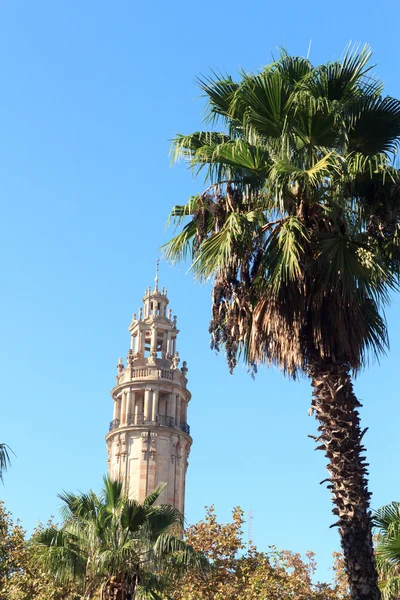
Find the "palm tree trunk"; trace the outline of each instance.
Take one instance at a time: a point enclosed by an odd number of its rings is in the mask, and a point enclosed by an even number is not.
[[[348,576],[351,596],[352,600],[377,600],[381,597],[377,584],[378,578],[374,559],[369,504],[370,494],[367,488],[367,467],[363,453],[362,438],[366,430],[361,431],[358,409],[361,405],[354,395],[349,366],[330,362],[316,361],[310,368],[313,390],[312,407],[320,424],[318,428],[319,434],[317,440],[321,445],[317,448],[324,450],[329,461],[328,470],[330,475],[329,484],[333,497],[334,508],[333,513],[339,518],[334,525],[339,527],[346,571]]]

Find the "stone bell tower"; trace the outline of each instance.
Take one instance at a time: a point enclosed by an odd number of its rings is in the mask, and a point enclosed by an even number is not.
[[[111,392],[114,405],[114,413],[106,439],[108,454],[108,467],[111,477],[122,481],[130,497],[141,501],[161,483],[167,484],[161,497],[161,502],[171,504],[184,513],[185,481],[191,443],[190,428],[187,422],[187,408],[191,395],[187,388],[187,364],[183,361],[182,368],[178,367],[180,361],[177,349],[177,319],[167,307],[169,302],[166,289],[158,290],[158,260],[154,291],[148,288],[143,299],[143,307],[135,314],[129,327],[131,342],[125,366],[120,357],[117,367],[116,385]]]

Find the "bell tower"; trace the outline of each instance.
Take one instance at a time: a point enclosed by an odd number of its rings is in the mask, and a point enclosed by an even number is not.
[[[143,307],[133,317],[129,327],[131,341],[125,365],[121,357],[118,362],[115,388],[111,391],[114,407],[113,416],[106,439],[108,454],[108,469],[111,477],[122,481],[130,497],[141,501],[161,483],[167,483],[161,497],[161,502],[171,504],[184,513],[185,481],[191,443],[190,428],[187,422],[187,409],[191,396],[187,388],[187,365],[185,361],[179,370],[180,359],[177,349],[177,318],[168,307],[169,302],[165,288],[158,289],[158,260],[154,290],[147,288],[143,300]]]

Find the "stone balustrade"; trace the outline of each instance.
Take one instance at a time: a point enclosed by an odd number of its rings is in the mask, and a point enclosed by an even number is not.
[[[160,380],[177,381],[181,382],[184,378],[182,374],[179,370],[169,369],[164,369],[157,367],[134,367],[130,368],[126,368],[117,376],[118,384],[122,384],[126,381],[141,380]]]

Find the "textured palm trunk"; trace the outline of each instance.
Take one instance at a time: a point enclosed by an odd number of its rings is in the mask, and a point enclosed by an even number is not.
[[[312,407],[319,422],[318,448],[324,450],[329,462],[328,469],[330,476],[328,480],[335,507],[332,512],[339,518],[335,524],[339,529],[352,600],[377,600],[381,597],[377,583],[378,579],[374,559],[369,504],[370,494],[367,488],[367,467],[363,453],[362,438],[366,430],[361,431],[358,407],[362,406],[354,395],[349,366],[317,361],[309,368],[312,379],[313,395]]]
[[[135,596],[135,589],[127,591],[123,583],[112,581],[103,588],[101,596],[102,600],[134,600]]]

